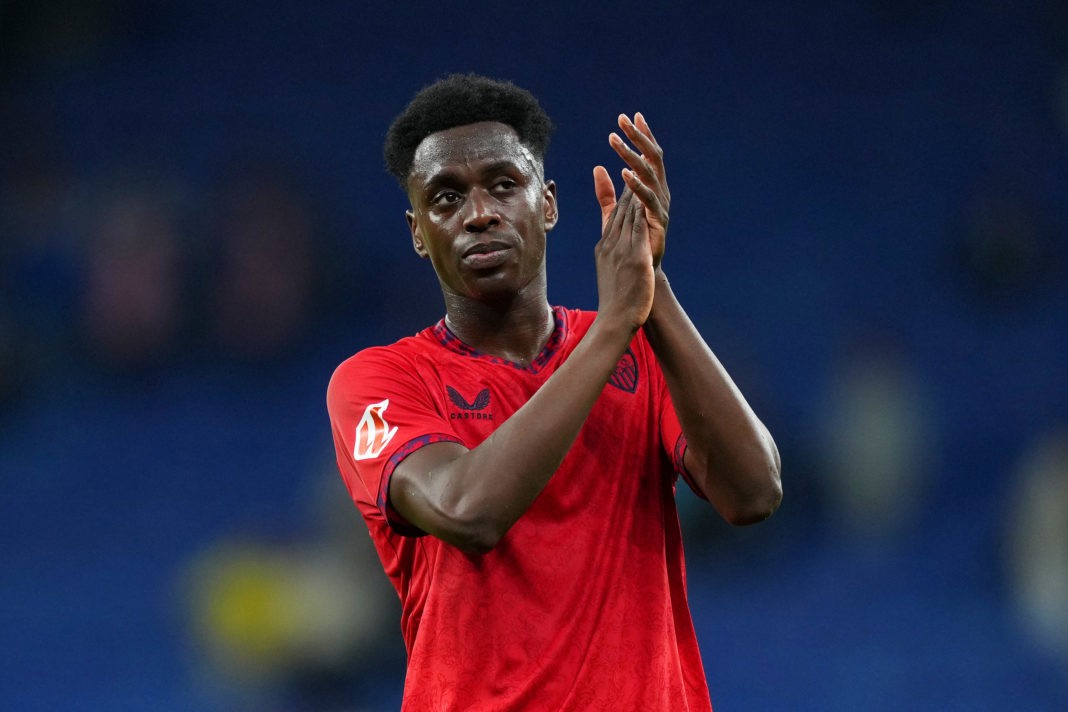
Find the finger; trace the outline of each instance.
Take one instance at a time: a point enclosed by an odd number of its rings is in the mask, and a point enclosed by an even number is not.
[[[634,201],[629,211],[630,223],[626,228],[629,239],[629,246],[634,254],[641,255],[643,260],[652,261],[651,247],[649,241],[649,231],[648,220],[645,209],[639,201]]]
[[[613,133],[610,138],[610,142],[613,148],[624,161],[629,169],[633,171],[641,181],[659,194],[667,195],[667,189],[662,177],[663,169],[662,163],[659,167],[659,174],[656,167],[650,164],[643,155],[638,154],[617,135]]]
[[[598,165],[594,167],[593,171],[594,185],[596,198],[601,208],[602,224],[602,231],[610,219],[611,213],[616,204],[615,190],[614,185],[608,172],[603,166]]]
[[[644,156],[633,149],[619,134],[612,132],[609,136],[609,141],[610,145],[613,149],[631,169],[638,173],[648,180],[655,181],[657,177],[653,169],[646,160]]]
[[[629,243],[633,243],[633,226],[635,218],[635,208],[640,209],[640,203],[631,199],[624,204],[621,201],[622,211],[624,215],[620,233],[621,237]]]
[[[634,196],[633,191],[625,188],[621,194],[617,205],[617,209],[620,214],[620,222],[625,217],[626,211],[630,209],[632,204],[634,201]]]
[[[659,145],[653,134],[649,125],[644,116],[640,111],[635,114],[634,125],[654,144],[658,146]]]
[[[645,210],[640,202],[636,201],[632,205],[633,215],[631,229],[631,240],[633,245],[642,252],[649,252],[648,235],[648,222]]]
[[[620,127],[626,126],[628,133],[644,152],[641,156],[642,161],[640,166],[645,168],[647,172],[635,171],[644,184],[654,191],[660,205],[659,217],[666,222],[666,215],[670,206],[670,192],[666,180],[666,173],[663,160],[663,151],[652,136],[652,132],[642,114],[638,113],[635,117],[635,123],[630,123],[625,115],[620,115]]]
[[[619,236],[622,224],[625,219],[627,211],[633,201],[633,191],[625,190],[618,201],[613,208],[602,231],[602,240],[612,241]]]
[[[625,187],[635,194],[642,205],[652,214],[656,216],[662,222],[664,222],[663,205],[656,191],[651,188],[640,180],[640,179],[634,172],[627,169],[622,169],[622,176]]]
[[[660,147],[643,115],[638,111],[633,120],[623,114],[618,117],[618,123],[621,129],[638,148],[641,152],[653,155],[663,154]]]
[[[663,163],[663,150],[653,136],[650,127],[640,112],[635,115],[635,120],[631,121],[625,114],[621,114],[618,118],[619,127],[633,144],[658,178],[662,181],[665,175]]]

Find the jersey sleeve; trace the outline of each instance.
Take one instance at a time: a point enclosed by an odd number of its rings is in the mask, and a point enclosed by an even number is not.
[[[425,533],[405,520],[390,504],[388,495],[390,478],[397,465],[406,457],[423,446],[437,442],[455,442],[466,445],[442,415],[425,382],[420,379],[413,364],[384,348],[373,348],[362,352],[342,363],[334,373],[327,390],[327,402],[339,471],[355,503],[365,517],[381,517],[398,534],[419,537]]]

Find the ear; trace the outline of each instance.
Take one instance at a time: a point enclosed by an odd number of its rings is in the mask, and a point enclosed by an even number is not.
[[[408,210],[405,215],[412,237],[413,247],[417,255],[422,258],[427,258],[428,254],[422,239],[419,234],[417,218],[413,210]]]
[[[545,228],[547,232],[552,230],[558,220],[557,186],[553,180],[547,180],[543,187],[544,209]]]

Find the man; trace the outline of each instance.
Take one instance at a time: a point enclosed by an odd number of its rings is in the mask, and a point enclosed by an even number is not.
[[[431,261],[442,290],[447,314],[434,326],[390,346],[366,349],[338,366],[327,393],[340,470],[402,601],[402,630],[409,655],[403,710],[709,710],[710,700],[688,607],[674,488],[679,474],[730,523],[745,524],[768,518],[781,499],[776,445],[676,301],[662,267],[670,200],[660,148],[642,114],[619,117],[619,127],[633,147],[613,132],[608,142],[625,163],[621,197],[604,167],[594,168],[595,193],[602,210],[603,233],[595,249],[599,302],[596,314],[548,305],[544,241],[557,221],[557,186],[544,178],[543,160],[552,125],[531,94],[513,85],[472,75],[453,75],[422,90],[389,129],[385,152],[388,165],[412,203],[407,215],[415,252]]]

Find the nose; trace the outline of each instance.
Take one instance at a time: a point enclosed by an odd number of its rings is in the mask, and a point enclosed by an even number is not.
[[[485,190],[475,189],[468,196],[465,207],[464,226],[466,231],[475,233],[484,231],[500,224],[500,217],[497,211],[496,202]]]

